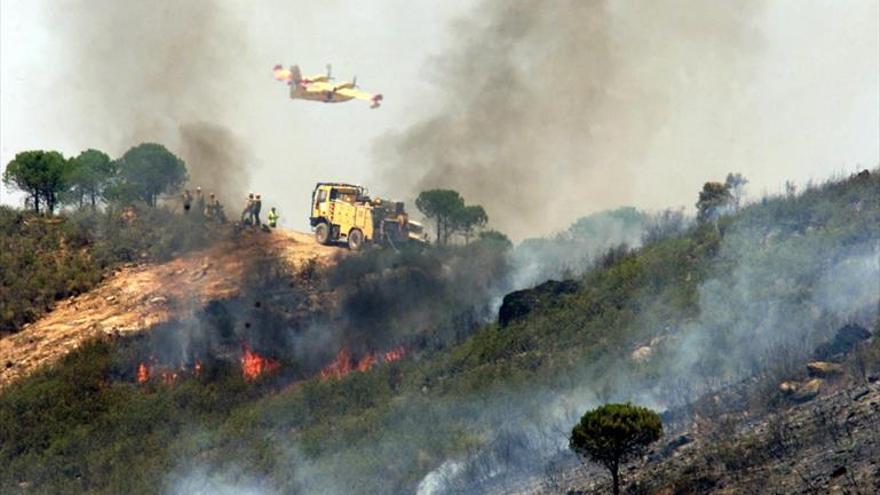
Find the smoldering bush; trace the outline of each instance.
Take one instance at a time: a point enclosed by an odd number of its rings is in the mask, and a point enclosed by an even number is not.
[[[668,238],[680,235],[690,226],[690,221],[685,215],[683,210],[666,209],[657,213],[650,215],[645,224],[645,229],[641,240],[643,244],[647,244],[660,241]]]
[[[403,343],[412,344],[422,348],[437,347],[464,337],[474,328],[494,316],[493,296],[504,290],[510,268],[505,249],[491,242],[476,241],[469,245],[429,249],[375,250],[341,260],[328,274],[327,283],[341,293],[341,302],[336,321],[341,324],[343,337],[346,342],[364,350],[385,348]]]

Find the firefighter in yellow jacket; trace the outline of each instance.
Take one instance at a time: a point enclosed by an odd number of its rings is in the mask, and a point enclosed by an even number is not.
[[[269,212],[268,215],[268,223],[269,227],[274,228],[278,227],[277,226],[277,222],[279,218],[279,214],[276,211],[275,207],[271,207]]]

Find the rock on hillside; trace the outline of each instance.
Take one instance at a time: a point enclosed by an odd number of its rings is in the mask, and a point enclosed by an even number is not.
[[[821,360],[827,360],[832,358],[836,355],[848,352],[859,343],[870,338],[871,334],[868,330],[860,325],[850,323],[839,329],[834,338],[830,341],[817,347],[814,354],[815,358]]]
[[[515,321],[523,318],[537,308],[551,306],[556,298],[562,295],[576,292],[579,288],[579,282],[572,280],[559,281],[549,280],[533,288],[515,291],[504,296],[502,304],[499,310],[499,323],[503,328]]]

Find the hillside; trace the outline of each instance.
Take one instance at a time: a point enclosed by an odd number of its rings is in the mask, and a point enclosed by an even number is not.
[[[860,365],[865,379],[849,371],[805,402],[795,403],[778,388],[783,380],[807,384],[805,365],[849,323],[875,334],[861,346],[876,346],[880,236],[880,178],[877,171],[810,188],[799,195],[766,198],[725,217],[651,240],[638,249],[612,248],[582,275],[536,297],[501,326],[493,313],[518,269],[504,257],[506,247],[482,243],[425,251],[368,251],[306,273],[271,256],[241,274],[234,250],[217,246],[216,262],[196,253],[164,265],[125,269],[85,298],[96,304],[95,318],[115,318],[117,306],[134,321],[159,317],[133,303],[106,306],[108,295],[123,298],[124,274],[176,295],[149,293],[169,298],[168,307],[187,307],[185,295],[194,276],[205,280],[197,303],[135,335],[89,340],[50,366],[43,366],[0,391],[0,491],[7,493],[461,493],[560,492],[604,486],[604,473],[581,470],[566,445],[571,426],[586,409],[608,401],[633,401],[665,412],[667,435],[657,453],[684,435],[688,440],[628,476],[636,493],[709,493],[723,485],[730,494],[752,490],[761,479],[780,491],[804,489],[779,473],[790,465],[804,465],[830,479],[843,458],[857,490],[868,493],[878,477],[864,461],[874,451],[854,448],[829,461],[825,456],[842,431],[857,445],[878,445],[875,430],[877,383],[867,379],[880,370],[876,352],[850,351],[839,360]],[[773,416],[813,431],[828,431],[826,443],[814,442],[809,450],[792,443],[774,459],[753,456]],[[733,443],[740,461],[702,464],[719,438]],[[851,421],[838,430],[817,421],[827,409]],[[728,416],[723,429],[698,426]]]

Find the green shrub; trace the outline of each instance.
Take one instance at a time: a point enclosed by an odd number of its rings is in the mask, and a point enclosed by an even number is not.
[[[108,270],[122,263],[152,260],[166,260],[177,254],[203,247],[222,235],[222,231],[193,217],[177,215],[163,208],[109,206],[105,211],[81,209],[67,216],[48,218],[0,205],[0,313],[0,334],[17,331],[23,324],[34,321],[52,308],[55,301],[85,292],[94,287]]]
[[[659,439],[663,433],[661,420],[658,414],[646,408],[628,404],[606,404],[584,414],[577,425],[573,428],[570,439],[570,448],[581,456],[603,465],[611,472],[613,480],[613,491],[615,495],[619,493],[619,470],[622,465],[640,456],[650,444]]]

